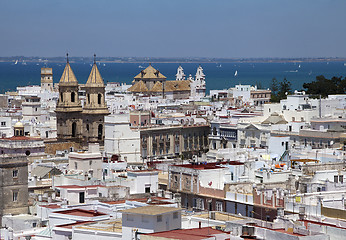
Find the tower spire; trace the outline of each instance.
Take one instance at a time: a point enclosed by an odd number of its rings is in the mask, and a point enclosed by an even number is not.
[[[69,60],[68,55],[69,55],[67,51],[66,55],[67,63],[69,63]]]
[[[94,54],[94,64],[96,64],[96,54]]]

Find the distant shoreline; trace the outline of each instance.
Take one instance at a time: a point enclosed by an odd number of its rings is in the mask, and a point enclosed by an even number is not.
[[[346,58],[233,58],[228,59],[224,58],[159,58],[137,58],[103,57],[98,57],[96,62],[105,63],[134,63],[138,64],[153,63],[176,63],[180,64],[189,63],[251,63],[285,63],[293,62],[297,63],[312,62],[346,62]],[[32,57],[14,56],[12,57],[0,57],[0,62],[5,62],[9,63],[19,61],[17,62],[38,63],[65,63],[67,58],[61,57],[52,57],[48,58],[42,57]],[[69,60],[72,63],[88,63],[93,61],[93,58],[81,57],[70,57]]]

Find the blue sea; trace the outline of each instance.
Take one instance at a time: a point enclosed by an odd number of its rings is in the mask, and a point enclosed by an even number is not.
[[[236,84],[244,84],[259,85],[264,88],[269,88],[273,77],[280,81],[286,77],[292,84],[292,89],[301,90],[303,83],[313,81],[319,75],[323,75],[328,78],[335,76],[346,76],[346,64],[343,62],[297,62],[275,63],[202,63],[206,79],[207,92],[212,89],[224,89],[232,87]],[[26,63],[26,65],[19,62],[16,64],[8,62],[0,62],[0,92],[15,90],[16,86],[35,85],[40,85],[40,71],[41,67],[52,67],[54,83],[59,81],[65,65],[62,63]],[[129,63],[100,63],[98,67],[105,82],[117,82],[130,84],[135,76],[142,70],[140,66],[146,67],[149,64]],[[91,63],[70,63],[79,83],[85,83],[89,75],[91,68]],[[168,78],[168,80],[174,80],[179,63],[153,63],[152,65]],[[194,76],[199,65],[198,63],[185,63],[181,64],[187,77],[190,74]],[[237,70],[237,76],[234,75]]]

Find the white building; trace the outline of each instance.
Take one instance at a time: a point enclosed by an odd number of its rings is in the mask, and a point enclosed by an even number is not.
[[[180,65],[177,70],[176,79],[177,80],[185,80],[185,76],[186,76],[184,73],[182,66]]]
[[[118,155],[123,160],[129,162],[141,162],[140,155],[141,157],[140,148],[140,132],[130,128],[130,120],[128,114],[118,114],[116,115],[105,116],[105,138],[104,143],[105,151],[107,155]]]
[[[69,155],[69,170],[79,171],[89,178],[93,178],[100,179],[102,178],[102,156],[99,149],[99,145],[95,143],[96,144],[89,144],[89,151],[87,152],[71,152]]]
[[[131,209],[123,210],[122,213],[122,239],[129,240],[136,239],[138,233],[152,233],[156,232],[167,231],[181,228],[181,209],[179,208],[156,206],[145,206]]]
[[[205,95],[206,87],[205,78],[205,74],[203,73],[203,69],[200,65],[197,69],[196,76],[195,74],[195,79],[191,79],[193,78],[189,77],[190,82],[191,81],[190,85],[191,91],[191,97],[194,99],[200,100],[201,97],[202,99]]]
[[[13,136],[12,121],[12,117],[10,116],[0,116],[0,137],[8,137]]]
[[[251,95],[250,93],[251,89],[251,85],[244,85],[238,84],[240,85],[235,85],[235,88],[231,88],[231,91],[233,95],[233,98],[242,98],[243,100],[243,102],[249,102],[250,100]]]
[[[126,176],[130,179],[134,179],[134,186],[130,188],[130,193],[138,193],[136,194],[143,193],[156,193],[158,189],[158,172],[156,171],[146,170],[143,170],[139,171],[128,171]]]

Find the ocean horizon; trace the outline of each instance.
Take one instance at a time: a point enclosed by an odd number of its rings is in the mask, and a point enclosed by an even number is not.
[[[292,90],[302,90],[303,83],[315,80],[317,75],[324,75],[326,78],[346,76],[346,63],[342,62],[297,62],[267,63],[249,62],[243,63],[236,62],[232,63],[181,63],[187,78],[191,74],[193,78],[199,65],[203,67],[206,78],[206,86],[208,95],[210,90],[219,89],[227,89],[237,84],[244,84],[257,85],[263,88],[269,88],[273,78],[275,78],[280,82],[285,78],[292,83]],[[0,90],[2,93],[15,90],[17,86],[40,85],[40,69],[43,67],[49,67],[53,68],[53,79],[54,83],[58,83],[64,68],[66,64],[60,63],[49,63],[19,62],[16,64],[13,62],[0,62]],[[99,62],[98,67],[105,82],[115,82],[131,84],[135,76],[144,68],[148,66],[148,63],[105,63]],[[78,82],[82,84],[86,82],[91,70],[92,62],[79,63],[70,63]],[[174,80],[177,69],[180,64],[176,63],[152,63],[153,67],[157,69],[170,80]]]

